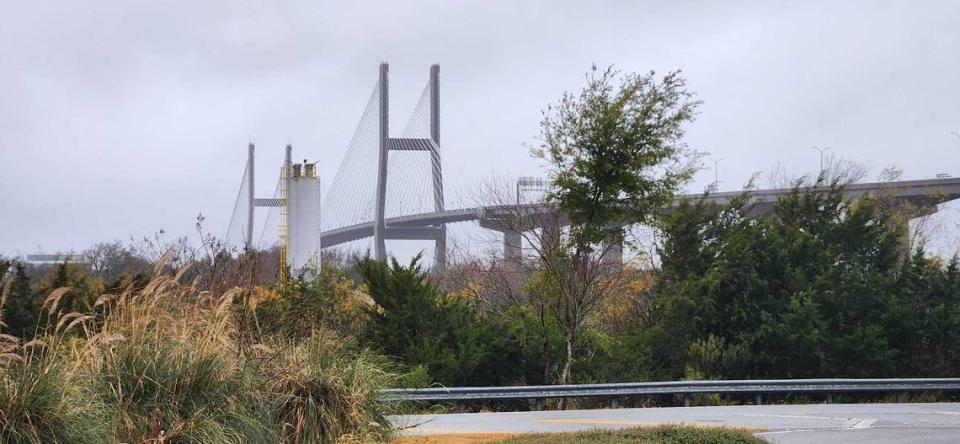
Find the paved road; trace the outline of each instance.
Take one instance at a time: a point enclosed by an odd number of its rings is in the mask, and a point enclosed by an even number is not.
[[[574,431],[596,428],[616,428],[646,426],[668,423],[681,423],[708,426],[740,427],[755,430],[757,435],[775,443],[934,443],[960,443],[960,403],[929,403],[925,404],[831,404],[628,409],[624,409],[424,415],[399,416],[392,419],[395,425],[408,428],[404,433],[415,435],[428,435],[462,433],[509,433]]]

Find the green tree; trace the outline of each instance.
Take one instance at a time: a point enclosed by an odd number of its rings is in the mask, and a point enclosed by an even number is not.
[[[515,366],[519,358],[511,338],[504,335],[493,320],[483,316],[466,302],[446,298],[430,283],[426,272],[420,268],[418,255],[405,267],[392,258],[389,265],[367,257],[359,262],[357,266],[364,283],[376,305],[368,309],[370,319],[363,337],[367,343],[398,359],[409,367],[425,366],[433,379],[446,385],[495,385],[516,381]]]
[[[5,325],[4,332],[22,338],[32,337],[36,331],[39,307],[35,296],[31,288],[30,281],[23,264],[16,261],[11,280],[5,296],[2,308],[2,320]]]
[[[587,78],[587,84],[579,94],[565,93],[556,106],[548,108],[541,124],[541,144],[533,150],[534,156],[546,161],[552,185],[548,198],[568,217],[578,234],[575,238],[578,243],[589,244],[610,240],[610,227],[648,222],[662,207],[670,203],[679,186],[688,182],[697,169],[694,161],[697,155],[682,142],[686,124],[694,120],[700,102],[686,88],[686,82],[676,70],[657,80],[654,71],[644,75],[622,73],[612,68],[600,72],[595,65]]]
[[[41,330],[48,331],[52,330],[62,315],[70,313],[94,313],[103,314],[102,307],[96,307],[97,298],[104,293],[105,286],[101,278],[95,278],[89,275],[88,271],[83,264],[72,263],[65,259],[43,276],[34,291],[34,298],[40,306],[40,310],[37,314],[37,321]],[[62,288],[67,288],[58,298],[53,299],[49,298],[56,290]]]
[[[7,274],[10,269],[13,265],[13,262],[0,256],[0,284],[5,283]]]
[[[677,71],[658,79],[653,72],[643,75],[623,74],[611,68],[601,72],[595,66],[587,78],[587,84],[579,94],[565,93],[557,105],[546,110],[541,126],[541,144],[533,150],[533,155],[547,163],[552,185],[547,198],[563,216],[541,222],[538,238],[531,240],[546,286],[553,291],[550,312],[563,332],[565,351],[562,355],[558,383],[572,383],[572,372],[584,325],[590,314],[602,306],[607,296],[622,290],[618,266],[602,259],[610,248],[618,248],[623,243],[622,226],[650,221],[660,208],[671,202],[678,187],[687,182],[695,171],[696,154],[682,143],[685,125],[694,119],[699,104]],[[559,228],[565,217],[571,224],[566,232]],[[514,231],[530,233],[529,227],[519,227]]]
[[[748,217],[752,209],[746,194],[732,200],[728,206],[720,206],[703,199],[682,202],[671,212],[664,214],[658,223],[664,238],[658,249],[661,262],[653,297],[652,324],[642,333],[654,359],[651,367],[657,370],[657,377],[674,379],[683,377],[686,372],[691,344],[709,338],[711,334],[723,340],[724,346],[729,346],[737,333],[745,325],[756,324],[758,317],[750,307],[766,295],[750,293],[749,283],[763,282],[750,262],[764,252],[753,247],[759,237],[755,219]]]
[[[716,336],[725,349],[715,355],[724,357],[719,366],[724,377],[737,378],[846,376],[851,377],[891,376],[895,370],[898,352],[893,339],[890,314],[898,305],[898,280],[901,227],[870,198],[852,202],[844,198],[842,186],[835,183],[817,188],[796,188],[760,217],[750,217],[756,209],[748,205],[749,194],[745,194],[726,207],[700,202],[681,205],[663,221],[664,244],[660,249],[662,261],[655,303],[653,326],[649,330],[649,342],[666,377],[680,377],[691,360],[690,344]]]
[[[939,258],[929,258],[922,249],[918,248],[910,260],[904,262],[897,284],[897,297],[892,302],[893,307],[886,315],[886,326],[893,346],[898,351],[896,375],[904,377],[933,377],[954,376],[960,368],[960,273],[957,256],[944,264]]]

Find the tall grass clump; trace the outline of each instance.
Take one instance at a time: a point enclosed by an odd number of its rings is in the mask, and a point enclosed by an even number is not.
[[[186,272],[169,273],[161,262],[147,285],[99,297],[91,313],[61,313],[56,310],[67,289],[56,290],[43,306],[56,322],[28,345],[21,346],[14,337],[0,336],[0,442],[49,443],[127,442],[134,443],[321,443],[382,440],[388,437],[387,406],[377,401],[377,389],[392,381],[385,359],[358,348],[353,341],[322,330],[300,341],[255,336],[244,324],[247,313],[237,299],[247,290],[235,289],[218,296],[182,280]]]
[[[366,350],[359,350],[354,341],[327,330],[320,330],[299,344],[284,346],[267,371],[270,383],[268,390],[273,400],[271,410],[273,416],[281,426],[284,442],[317,443],[347,441],[364,442],[385,440],[389,435],[387,418],[388,407],[377,398],[377,390],[397,381],[386,369],[389,365],[385,359]]]
[[[4,362],[0,371],[0,442],[13,444],[24,443],[55,443],[62,442],[103,443],[110,442],[108,431],[104,426],[105,417],[103,407],[76,378],[74,371],[67,363],[56,362],[43,351],[36,355],[28,354],[26,359],[10,359]]]
[[[118,440],[132,442],[276,442],[276,431],[254,389],[258,384],[241,351],[230,306],[237,291],[231,291],[218,298],[179,282],[179,277],[160,274],[138,292],[128,291],[116,297],[108,296],[101,299],[106,313],[97,333],[92,338],[88,359],[94,364],[91,376],[96,382],[100,397],[113,409],[117,419],[114,434]]]
[[[71,442],[94,443],[109,442],[108,430],[104,427],[105,419],[105,409],[81,378],[78,363],[64,358],[70,354],[62,352],[70,345],[54,337],[47,341],[35,339],[24,344],[17,338],[6,334],[0,334],[0,442],[13,444]],[[8,288],[4,288],[0,296],[0,329],[4,328],[2,310]]]

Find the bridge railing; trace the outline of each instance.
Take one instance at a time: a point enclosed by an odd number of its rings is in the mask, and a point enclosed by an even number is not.
[[[832,395],[838,393],[861,392],[895,393],[897,402],[901,402],[903,394],[909,392],[960,391],[960,378],[914,378],[909,379],[816,379],[685,381],[533,386],[483,387],[456,387],[413,389],[388,389],[380,391],[384,400],[396,402],[456,402],[460,411],[464,411],[465,403],[471,401],[510,400],[529,400],[534,402],[537,410],[543,409],[544,399],[587,398],[607,397],[611,408],[615,408],[621,398],[632,396],[657,395],[683,395],[684,406],[689,406],[691,394],[743,394],[754,395],[756,404],[761,404],[763,394],[803,393],[825,394],[828,402],[832,402]]]

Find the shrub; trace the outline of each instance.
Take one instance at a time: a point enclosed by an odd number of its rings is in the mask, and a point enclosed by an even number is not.
[[[255,312],[260,328],[264,333],[298,339],[309,337],[315,329],[330,329],[344,335],[355,334],[360,331],[366,318],[364,309],[370,302],[362,287],[341,272],[330,267],[321,270],[313,280],[306,280],[302,277],[291,280],[287,287],[279,291],[275,291],[258,288],[255,292]]]
[[[34,293],[30,285],[30,280],[27,275],[25,266],[17,261],[13,266],[12,276],[5,286],[3,300],[0,304],[2,311],[0,317],[4,324],[4,332],[22,338],[32,337],[37,328],[37,306]]]
[[[198,350],[192,350],[190,346],[142,338],[122,342],[110,350],[98,372],[101,394],[110,406],[115,408],[119,422],[115,437],[123,441],[140,442],[154,440],[174,442],[276,442],[275,430],[264,411],[259,400],[251,390],[254,386],[249,374],[221,354]]]
[[[520,360],[518,347],[513,338],[504,336],[502,325],[479,312],[475,307],[464,301],[444,297],[429,280],[427,274],[418,264],[419,254],[406,267],[393,259],[390,265],[367,258],[358,263],[359,272],[376,306],[367,307],[369,320],[363,337],[368,344],[399,360],[408,367],[425,366],[433,379],[442,384],[456,386],[479,386],[500,385],[515,381],[517,372],[512,366]]]
[[[90,443],[109,442],[105,426],[105,411],[102,405],[78,376],[77,367],[66,361],[51,347],[61,347],[59,343],[50,344],[37,340],[31,341],[23,345],[14,337],[4,334],[0,338],[0,442],[13,444],[26,443],[39,443],[74,442]]]
[[[281,428],[283,439],[288,442],[309,443],[333,442],[339,439],[352,439],[360,441],[379,440],[388,436],[387,405],[377,398],[377,390],[391,385],[397,378],[383,369],[389,365],[385,359],[366,350],[359,350],[353,342],[331,331],[321,330],[302,343],[285,346],[265,372],[268,376],[272,415]]]
[[[303,341],[287,343],[267,338],[273,347],[251,342],[233,301],[243,291],[237,288],[219,297],[180,282],[184,272],[169,276],[158,268],[154,278],[143,286],[130,286],[120,294],[97,297],[90,313],[71,312],[63,315],[25,350],[13,336],[0,335],[0,442],[49,443],[127,442],[148,443],[267,443],[286,442],[325,443],[347,439],[362,440],[379,439],[390,434],[386,419],[390,407],[376,400],[377,389],[393,381],[384,358],[357,348],[352,341],[327,331],[318,331]],[[55,290],[43,305],[45,313],[56,313],[66,287]]]
[[[89,443],[110,442],[105,423],[104,407],[93,397],[73,374],[71,369],[63,363],[54,362],[46,356],[36,356],[25,360],[10,358],[0,365],[0,442],[13,444],[24,443]]]
[[[102,297],[99,303],[108,305],[105,318],[98,332],[90,337],[85,357],[92,363],[90,374],[100,395],[117,416],[115,435],[120,441],[207,442],[276,442],[276,430],[256,393],[256,374],[250,371],[243,358],[229,305],[238,291],[230,292],[217,301],[189,286],[182,285],[173,277],[162,275],[155,278],[142,291],[122,293],[117,300]]]

